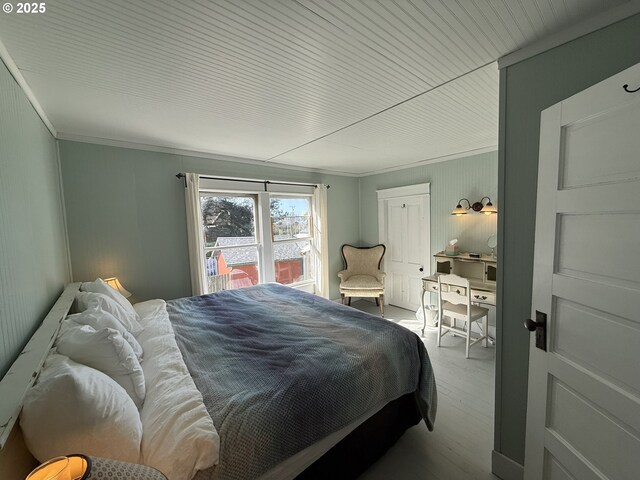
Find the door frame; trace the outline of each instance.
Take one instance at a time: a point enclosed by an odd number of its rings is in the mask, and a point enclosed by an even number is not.
[[[378,243],[386,244],[388,218],[387,217],[387,201],[393,199],[412,197],[423,197],[425,217],[424,228],[424,236],[426,245],[424,249],[423,264],[424,271],[422,276],[427,276],[431,274],[431,247],[430,228],[431,224],[430,219],[430,183],[422,183],[411,185],[384,189],[376,190],[378,205]],[[384,271],[384,257],[382,268]]]

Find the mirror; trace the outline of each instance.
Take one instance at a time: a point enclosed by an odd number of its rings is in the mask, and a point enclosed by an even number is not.
[[[494,249],[497,247],[497,234],[493,234],[488,237],[487,244],[488,246],[491,250],[491,255],[494,259],[495,257]]]

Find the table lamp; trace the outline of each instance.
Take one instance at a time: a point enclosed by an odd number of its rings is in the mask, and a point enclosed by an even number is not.
[[[27,476],[27,480],[72,480],[76,478],[83,478],[76,475],[72,476],[71,470],[72,468],[72,462],[70,458],[65,456],[61,456],[49,460],[36,468]]]
[[[167,480],[165,476],[156,469],[143,465],[96,457],[91,457],[80,454],[75,454],[54,458],[40,465],[27,476],[26,480],[94,480],[106,478],[113,480]]]
[[[117,291],[126,298],[130,297],[132,294],[123,287],[123,286],[117,277],[110,277],[112,278],[107,278],[103,281],[108,285]]]

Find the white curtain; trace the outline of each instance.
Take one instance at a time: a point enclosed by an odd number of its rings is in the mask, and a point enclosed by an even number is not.
[[[313,229],[314,227],[312,246],[316,270],[316,293],[321,296],[329,299],[329,273],[327,219],[327,186],[323,184],[319,184],[314,192],[313,203]]]
[[[207,294],[205,272],[204,267],[202,225],[202,219],[199,190],[199,175],[192,173],[186,173],[186,181],[185,198],[189,254],[191,278],[192,296]]]

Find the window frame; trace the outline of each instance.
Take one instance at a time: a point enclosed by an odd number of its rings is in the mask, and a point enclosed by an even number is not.
[[[314,234],[312,213],[314,188],[306,185],[268,185],[264,191],[260,191],[258,184],[246,183],[245,179],[229,180],[200,179],[199,192],[200,197],[207,196],[227,196],[254,197],[254,227],[256,243],[235,246],[215,247],[207,247],[203,245],[203,253],[205,258],[208,251],[247,247],[257,247],[258,278],[260,284],[276,281],[274,246],[285,242],[306,241],[313,242]],[[308,197],[309,219],[309,236],[299,238],[277,241],[273,239],[272,220],[270,208],[270,201],[272,197],[278,198],[295,197]],[[288,284],[288,286],[310,292],[315,294],[317,271],[314,267],[313,278]]]

